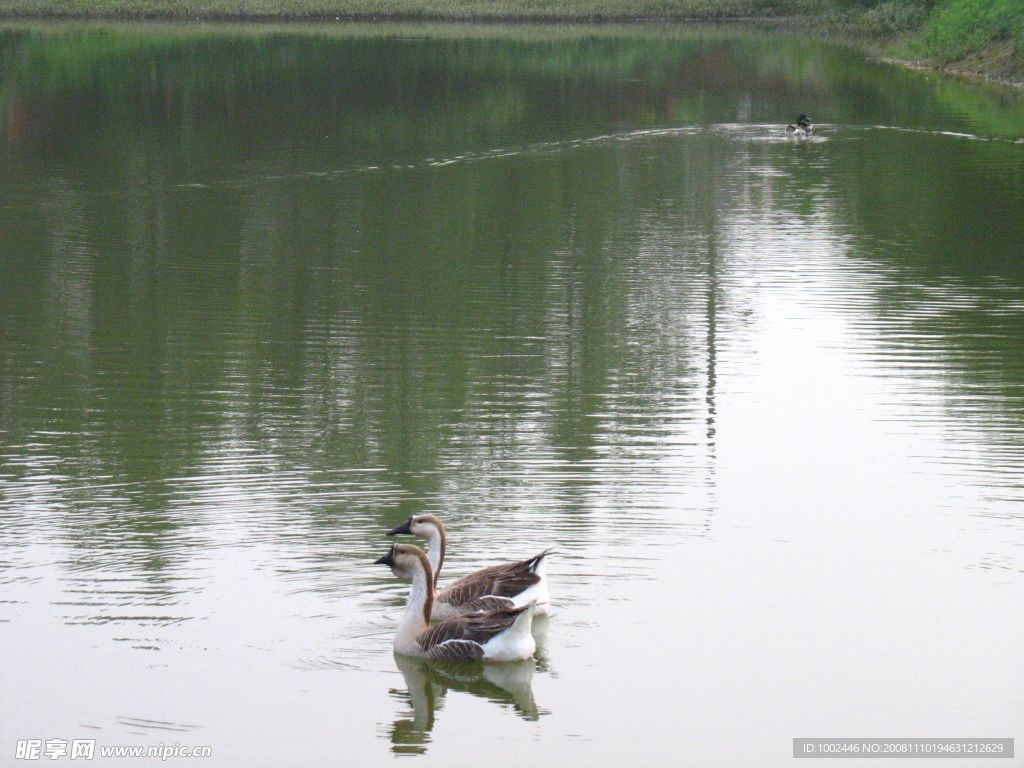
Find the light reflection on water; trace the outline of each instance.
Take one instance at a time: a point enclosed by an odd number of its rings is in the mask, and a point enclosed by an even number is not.
[[[153,114],[118,100],[137,85],[134,66],[84,86],[122,106],[97,112],[17,66],[47,51],[89,53],[76,36],[10,38],[2,216],[0,643],[17,663],[4,678],[1,750],[22,738],[96,738],[109,745],[187,738],[214,747],[218,765],[384,763],[392,752],[443,765],[470,765],[500,744],[496,765],[575,760],[614,766],[682,749],[698,765],[788,764],[793,736],[1017,735],[1021,638],[1024,381],[1019,110],[1010,102],[970,122],[921,76],[852,60],[846,53],[789,40],[791,60],[774,54],[777,37],[680,34],[665,40],[624,33],[603,73],[554,70],[568,97],[552,120],[551,50],[589,51],[586,35],[534,52],[529,35],[521,42],[406,41],[400,53],[381,41],[288,36],[276,43],[218,32],[205,86],[175,79],[197,51],[186,34],[162,53],[138,42],[145,32],[127,34],[129,64],[167,78]],[[553,611],[537,661],[507,669],[443,668],[393,658],[389,643],[408,588],[371,564],[390,544],[382,533],[411,513],[439,513],[450,527],[449,574],[558,546],[551,568]],[[433,57],[432,102],[381,100],[355,86],[337,103],[321,97],[322,65],[387,61],[390,83],[423,76],[419,56]],[[232,79],[271,45],[319,55],[304,69],[281,68],[252,93]],[[815,141],[793,142],[780,128],[800,99],[822,124]],[[804,91],[803,55],[819,64],[812,95]],[[55,129],[49,117],[67,110],[78,119]],[[627,53],[644,76],[622,79]]]

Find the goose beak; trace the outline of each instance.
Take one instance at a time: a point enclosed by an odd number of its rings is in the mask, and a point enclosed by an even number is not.
[[[389,531],[386,535],[390,536],[402,534],[411,534],[412,517],[409,520]]]
[[[390,566],[394,565],[393,551],[389,550],[387,554],[375,561],[374,560],[374,564],[380,564]]]

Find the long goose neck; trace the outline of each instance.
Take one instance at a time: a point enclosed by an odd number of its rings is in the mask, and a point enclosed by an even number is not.
[[[430,533],[426,536],[428,543],[428,550],[427,555],[433,576],[432,580],[434,592],[437,590],[438,581],[441,568],[443,564],[446,550],[446,533],[443,525],[439,520],[430,527]]]
[[[421,552],[417,555],[419,562],[419,567],[414,567],[411,572],[412,584],[405,617],[403,623],[412,622],[418,624],[422,621],[423,626],[428,626],[434,601],[433,588],[434,581],[431,566],[426,556]]]

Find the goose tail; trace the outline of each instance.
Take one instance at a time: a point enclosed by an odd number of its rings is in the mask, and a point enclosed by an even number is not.
[[[538,577],[537,582],[513,598],[517,605],[522,606],[532,602],[536,607],[536,615],[548,615],[550,600],[547,581],[547,557],[557,550],[550,548],[524,562],[527,569]]]
[[[532,625],[537,606],[536,601],[532,601],[528,604],[514,610],[519,613],[512,625],[506,630],[484,645],[485,660],[492,661],[517,661],[531,657],[536,649],[536,642],[532,633]]]
[[[542,578],[546,577],[547,556],[556,552],[555,548],[549,548],[526,561],[527,570],[538,575]]]

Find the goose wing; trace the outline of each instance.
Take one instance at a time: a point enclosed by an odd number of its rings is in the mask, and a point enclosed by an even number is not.
[[[437,596],[438,601],[454,605],[462,605],[488,596],[512,598],[540,581],[541,577],[535,573],[537,566],[552,550],[546,550],[540,554],[522,561],[486,567],[453,582],[442,590]]]
[[[436,658],[466,660],[475,660],[483,657],[482,645],[513,625],[521,613],[531,606],[524,606],[519,608],[490,611],[482,611],[448,619],[437,624],[421,633],[416,640],[430,658]],[[478,653],[469,646],[476,646]]]
[[[486,596],[492,596],[508,598],[513,597],[540,580],[538,576],[528,571],[517,571],[505,566],[493,566],[463,577],[449,585],[437,595],[437,601],[454,605],[460,605],[480,599]]]

